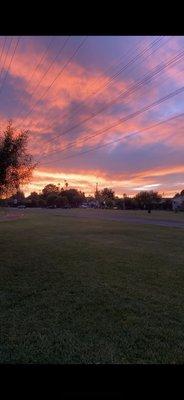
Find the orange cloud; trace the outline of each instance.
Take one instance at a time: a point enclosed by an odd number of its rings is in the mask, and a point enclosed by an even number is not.
[[[184,165],[176,165],[178,166],[158,168],[143,170],[139,172],[131,173],[118,174],[110,176],[103,171],[98,170],[90,171],[79,170],[77,173],[72,172],[72,166],[70,171],[62,169],[58,170],[48,168],[43,170],[39,169],[35,171],[32,182],[24,188],[24,189],[27,194],[34,190],[41,191],[45,185],[51,182],[57,184],[64,185],[64,180],[67,179],[70,187],[76,187],[80,190],[84,191],[87,195],[94,194],[96,183],[97,181],[99,183],[99,187],[109,187],[115,190],[116,195],[122,195],[126,192],[128,195],[132,195],[141,190],[158,190],[161,194],[164,190],[165,195],[169,195],[172,196],[178,189],[179,191],[181,186],[171,187],[166,190],[160,182],[155,180],[162,176],[165,180],[168,175],[184,173]],[[149,184],[147,179],[147,178],[149,178]]]

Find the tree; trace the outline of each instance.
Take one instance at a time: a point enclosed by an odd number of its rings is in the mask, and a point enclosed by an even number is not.
[[[27,197],[31,199],[33,198],[34,200],[36,197],[36,200],[39,196],[39,194],[35,191],[31,192],[31,194]]]
[[[157,193],[159,192],[149,191],[142,191],[138,193],[137,193],[134,199],[136,199],[135,200],[140,208],[144,208],[145,207],[147,208],[154,205],[156,206],[161,200],[162,198],[162,196]]]
[[[54,206],[52,207],[56,206],[57,194],[53,192],[51,193],[47,196],[47,201],[46,199],[47,203],[47,206]]]
[[[18,190],[15,196],[14,194],[14,196],[17,200],[19,202],[21,202],[25,200],[25,195],[23,191],[19,190]]]
[[[66,189],[67,189],[69,185],[66,179],[64,180]]]
[[[27,144],[29,135],[29,131],[23,131],[17,134],[10,121],[7,127],[0,140],[0,196],[3,197],[16,193],[19,189],[20,185],[28,183],[32,175],[33,170],[35,166],[33,163],[31,155],[27,153]]]
[[[11,197],[7,199],[9,205],[13,205],[15,206],[25,204],[25,196],[23,191],[19,190],[18,190],[16,194],[12,195]]]
[[[124,209],[125,208],[124,205],[125,207],[124,200],[123,198],[119,198],[117,197],[115,201],[116,201],[116,206],[120,209]]]
[[[165,210],[172,210],[173,206],[172,205],[172,199],[171,198],[168,198],[164,199],[164,200],[161,205],[162,209]]]
[[[59,194],[59,187],[53,184],[47,184],[42,191],[43,197],[45,198],[49,195],[55,193],[55,194]]]
[[[26,200],[27,200],[27,204],[32,207],[36,207],[40,204],[39,203],[40,198],[38,193],[34,191],[35,192],[33,192],[28,196]]]
[[[41,198],[40,197],[38,203],[39,207],[46,207],[46,200],[45,200]]]
[[[108,199],[114,200],[115,196],[114,198],[114,192],[113,190],[108,188],[104,188],[101,192],[101,197],[104,201]]]
[[[79,191],[76,189],[71,189],[63,191],[63,195],[67,197],[68,202],[71,207],[78,207],[82,204],[85,199],[85,194],[83,192]]]
[[[113,190],[108,188],[104,188],[100,193],[99,191],[99,199],[102,206],[104,205],[105,206],[109,208],[112,208],[114,204],[115,196],[114,192]]]
[[[125,194],[123,196],[124,201],[124,205],[125,209],[134,209],[135,207],[134,203],[134,199],[130,197]]]
[[[110,199],[112,198],[107,198],[105,201],[105,207],[108,208],[113,208],[114,204],[115,206],[114,200]]]
[[[125,194],[123,194],[123,198],[121,197],[122,198],[116,197],[115,200],[115,205],[120,209],[135,209],[135,202],[133,198],[129,197]]]
[[[56,206],[59,208],[63,208],[67,206],[68,206],[68,201],[67,197],[63,195],[59,195],[56,200]]]

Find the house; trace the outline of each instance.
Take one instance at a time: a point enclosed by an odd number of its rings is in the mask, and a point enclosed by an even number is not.
[[[87,206],[90,208],[99,208],[100,206],[100,204],[98,200],[92,199],[94,200],[88,200],[87,202]]]
[[[178,195],[175,195],[173,199],[172,200],[172,205],[173,211],[182,210],[184,210],[184,194],[180,195],[182,194]]]

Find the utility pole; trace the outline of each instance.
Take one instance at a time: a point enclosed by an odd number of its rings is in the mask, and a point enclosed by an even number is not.
[[[123,209],[125,210],[126,209],[125,200],[127,195],[126,194],[125,192],[123,195]]]
[[[98,188],[98,182],[96,183],[95,196],[96,201],[98,204],[98,208],[99,206],[99,197],[98,193],[99,195]]]

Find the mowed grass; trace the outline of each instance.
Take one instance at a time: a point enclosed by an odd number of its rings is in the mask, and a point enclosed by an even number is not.
[[[72,210],[25,210],[23,219],[0,222],[0,312],[1,316],[0,345],[0,363],[184,363],[184,230],[180,228],[135,224],[125,222],[102,220],[87,218],[87,213],[93,210],[84,210],[86,218],[75,218],[71,216]],[[81,210],[75,210],[80,216]]]

